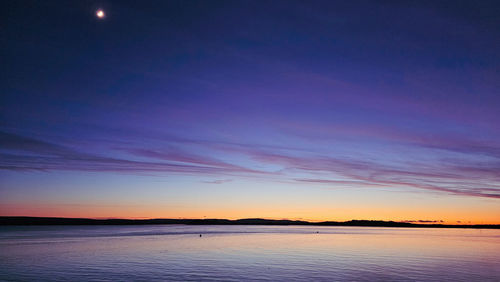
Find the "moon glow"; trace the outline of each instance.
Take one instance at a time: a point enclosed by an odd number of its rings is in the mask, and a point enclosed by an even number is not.
[[[103,19],[105,16],[105,14],[103,10],[100,9],[96,11],[96,15],[99,19]]]

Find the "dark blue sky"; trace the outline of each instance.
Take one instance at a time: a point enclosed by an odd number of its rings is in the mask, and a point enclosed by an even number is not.
[[[1,43],[0,165],[2,214],[155,217],[212,215],[224,218],[223,212],[240,216],[297,217],[350,219],[356,217],[405,220],[436,215],[439,219],[499,222],[500,174],[500,71],[500,6],[497,1],[10,1],[1,3]],[[107,13],[103,20],[94,15],[99,8]],[[147,204],[137,204],[134,197]]]

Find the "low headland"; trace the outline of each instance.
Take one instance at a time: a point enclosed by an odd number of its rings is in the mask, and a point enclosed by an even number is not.
[[[483,224],[479,225],[470,225],[430,224],[415,223],[388,221],[374,220],[353,220],[342,222],[331,221],[315,222],[296,220],[280,220],[256,218],[239,219],[235,220],[223,219],[101,219],[79,218],[43,217],[5,216],[0,216],[0,225],[140,225],[163,224],[207,225],[299,225],[322,226],[337,226],[396,227],[425,228],[464,228],[487,229],[500,229],[500,224],[488,225]]]

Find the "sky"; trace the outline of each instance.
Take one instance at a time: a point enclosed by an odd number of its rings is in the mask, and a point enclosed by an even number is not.
[[[58,1],[19,1],[1,1],[0,128],[0,215],[111,218],[249,218],[298,219],[315,221],[363,219],[417,222],[500,224],[500,5],[498,1]],[[99,9],[106,14],[102,19],[95,15]]]

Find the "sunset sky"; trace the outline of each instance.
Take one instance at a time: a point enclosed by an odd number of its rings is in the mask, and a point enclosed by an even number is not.
[[[5,1],[1,2],[0,125],[0,215],[112,218],[244,218],[253,217],[343,221],[357,219],[459,223],[500,223],[500,1],[211,1]],[[105,16],[97,18],[100,8]]]

